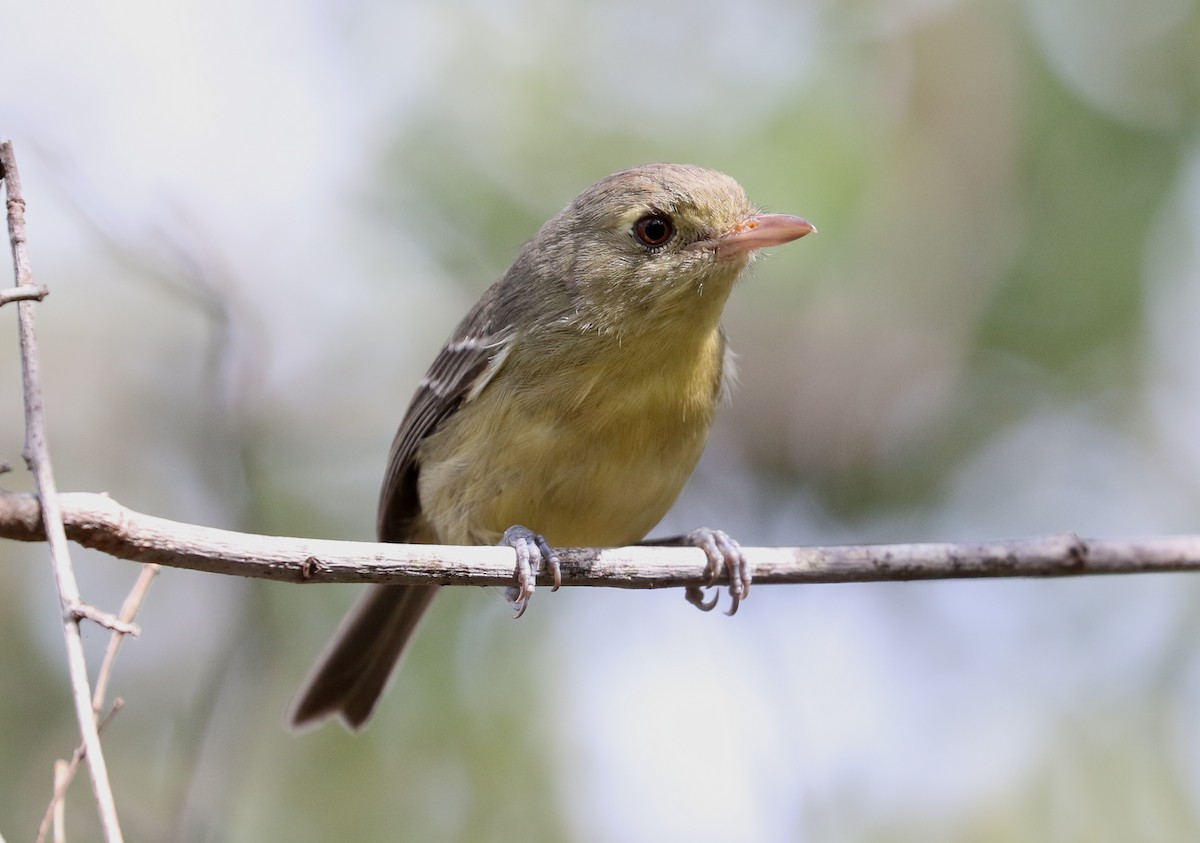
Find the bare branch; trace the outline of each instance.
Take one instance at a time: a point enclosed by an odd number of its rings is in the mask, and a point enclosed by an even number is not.
[[[34,321],[36,301],[27,299],[18,303],[18,331],[22,362],[26,431],[25,457],[34,476],[63,616],[63,626],[68,665],[77,718],[86,750],[102,828],[109,843],[123,840],[91,702],[91,693],[78,619],[82,602],[71,564],[48,449]],[[17,287],[33,287],[34,283],[26,244],[25,223],[25,204],[12,146],[6,142],[0,145],[0,166],[6,186],[7,221]]]
[[[370,582],[477,585],[510,585],[516,556],[511,548],[389,544],[262,536],[197,526],[137,513],[100,494],[70,493],[58,496],[68,536],[76,542],[120,558],[216,573],[299,583]],[[1041,537],[965,544],[942,543],[781,548],[744,548],[756,585],[1008,577],[1053,577],[1104,574],[1200,571],[1200,535],[1135,539],[1084,539],[1069,533]],[[703,584],[706,556],[696,547],[635,547],[604,549],[562,549],[562,585],[632,588],[684,587]],[[36,496],[0,490],[0,537],[26,541],[42,540]]]

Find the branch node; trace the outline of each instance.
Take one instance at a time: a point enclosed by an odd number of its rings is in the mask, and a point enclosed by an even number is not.
[[[1089,563],[1089,549],[1087,544],[1082,538],[1075,534],[1071,534],[1069,538],[1069,543],[1066,551],[1067,563],[1070,566],[1082,570],[1086,569]]]
[[[321,563],[319,559],[314,556],[308,556],[302,563],[300,569],[300,575],[303,580],[307,580],[311,578]]]
[[[41,301],[49,295],[49,290],[44,284],[29,284],[2,290],[0,290],[0,307],[10,303],[29,300],[36,301]]]

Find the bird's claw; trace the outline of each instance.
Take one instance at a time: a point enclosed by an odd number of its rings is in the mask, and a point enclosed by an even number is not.
[[[708,600],[705,599],[703,587],[697,586],[687,586],[685,590],[685,598],[687,602],[693,605],[702,611],[707,612],[712,610],[716,605],[720,596],[715,594]]]
[[[536,572],[544,562],[553,579],[552,591],[558,590],[561,585],[561,571],[559,558],[542,535],[535,533],[527,528],[519,525],[514,525],[505,531],[500,543],[513,548],[516,553],[517,561],[514,573],[516,583],[506,589],[505,595],[515,611],[514,618],[520,618],[524,613],[535,590]]]
[[[752,577],[750,566],[737,542],[722,531],[708,528],[699,528],[683,536],[683,544],[700,548],[706,553],[707,561],[704,572],[705,580],[704,588],[710,588],[716,585],[718,579],[725,571],[728,577],[731,605],[726,614],[732,617],[737,611],[743,598],[748,596]],[[706,601],[701,586],[689,586],[684,594],[687,601],[703,611],[709,611],[716,605],[717,595]]]

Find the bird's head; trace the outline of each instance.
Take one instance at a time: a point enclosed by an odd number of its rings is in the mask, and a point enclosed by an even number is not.
[[[759,213],[736,180],[722,173],[688,164],[650,164],[615,173],[586,189],[559,214],[545,224],[525,248],[517,264],[543,278],[555,278],[573,298],[573,308],[585,324],[622,333],[642,327],[656,329],[675,319],[712,321],[714,327],[730,290],[760,249],[790,242],[816,230],[808,221],[791,215]]]

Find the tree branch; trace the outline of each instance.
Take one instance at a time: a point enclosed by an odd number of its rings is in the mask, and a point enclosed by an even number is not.
[[[77,718],[86,752],[102,828],[107,842],[114,843],[123,840],[91,702],[91,694],[79,623],[84,606],[72,568],[49,455],[34,322],[35,308],[40,296],[18,300],[18,330],[22,364],[26,431],[25,458],[34,476],[41,507],[42,524],[48,542],[60,603],[70,679]],[[17,287],[35,289],[26,243],[25,224],[25,204],[12,146],[7,142],[0,144],[0,171],[5,183],[8,228]]]
[[[478,585],[511,585],[515,556],[512,548],[388,544],[264,536],[202,527],[137,513],[100,494],[70,493],[58,496],[66,531],[71,540],[120,558],[209,572],[297,583],[365,582]],[[1200,535],[1131,539],[1084,539],[1071,533],[1031,538],[964,544],[941,543],[780,548],[743,548],[752,568],[754,585],[1009,577],[1054,577],[1104,574],[1200,571]],[[630,547],[609,549],[562,549],[562,585],[634,588],[702,586],[706,558],[700,549],[685,547]],[[44,537],[36,496],[0,490],[0,538],[39,542]]]

